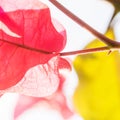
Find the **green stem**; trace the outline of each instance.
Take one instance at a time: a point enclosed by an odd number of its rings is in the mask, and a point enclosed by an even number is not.
[[[103,42],[109,46],[112,47],[120,47],[120,42],[114,41],[108,38],[94,29],[90,26],[75,15],[71,12],[58,2],[55,0],[48,0],[53,4],[65,14],[69,17],[75,22],[79,25],[83,27],[91,33],[98,38]]]

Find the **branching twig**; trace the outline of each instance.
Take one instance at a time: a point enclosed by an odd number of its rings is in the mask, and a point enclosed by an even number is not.
[[[94,29],[90,26],[75,15],[71,12],[58,2],[55,0],[48,0],[53,4],[65,14],[69,17],[74,21],[79,24],[79,25],[83,27],[91,33],[98,38],[103,42],[109,46],[112,47],[120,47],[120,42],[114,41],[108,38]]]
[[[64,13],[74,21],[79,24],[79,25],[83,27],[94,35],[102,41],[108,45],[103,47],[92,48],[81,50],[74,51],[64,52],[59,53],[53,52],[49,52],[33,48],[27,46],[19,45],[19,44],[4,40],[0,39],[0,41],[2,41],[10,44],[15,45],[18,47],[23,47],[21,48],[27,49],[38,52],[41,52],[45,54],[59,54],[61,56],[75,55],[78,54],[85,54],[97,52],[108,51],[109,54],[111,51],[112,50],[119,50],[120,48],[120,43],[112,40],[108,38],[104,35],[96,31],[96,30],[91,27],[86,23],[76,16],[71,12],[65,8],[65,7],[55,0],[48,0],[52,3]]]

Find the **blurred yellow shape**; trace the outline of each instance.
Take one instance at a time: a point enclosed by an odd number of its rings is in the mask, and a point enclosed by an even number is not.
[[[76,89],[73,97],[73,101],[75,109],[85,120],[120,120],[120,53],[117,51],[113,52],[111,52],[108,56],[108,52],[100,52],[77,56],[75,60],[74,61],[74,67],[78,75],[79,81],[79,83]],[[93,48],[103,46],[105,46],[105,44],[97,40],[94,40],[94,41],[89,44],[88,44],[86,48]],[[112,29],[109,29],[106,34],[109,38],[114,39],[114,35]]]

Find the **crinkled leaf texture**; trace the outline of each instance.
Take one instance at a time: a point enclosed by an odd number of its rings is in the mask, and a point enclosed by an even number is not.
[[[27,110],[35,106],[37,107],[38,104],[41,104],[45,106],[45,107],[49,106],[52,109],[56,110],[61,113],[61,114],[65,120],[72,116],[73,115],[73,111],[68,107],[66,98],[62,90],[65,79],[65,78],[61,76],[61,80],[57,91],[53,94],[47,97],[41,98],[36,97],[32,97],[21,95],[18,100],[17,104],[15,108],[14,115],[14,119],[16,119],[23,113]],[[43,104],[46,103],[45,105]]]
[[[36,49],[38,49],[50,52],[57,52],[61,51],[64,47],[66,42],[66,37],[64,28],[60,25],[58,23],[54,22],[54,25],[53,25],[51,20],[49,8],[38,0],[11,0],[13,1],[5,0],[0,0],[0,19],[2,28],[0,32],[0,39],[1,39],[29,47]],[[6,28],[7,28],[7,30],[3,30]]]
[[[71,68],[69,62],[65,59],[60,57],[58,53],[64,48],[66,41],[66,33],[64,27],[55,20],[50,18],[50,12],[47,6],[37,0],[0,0],[0,69],[0,93],[1,95],[7,92],[14,92],[22,94],[16,106],[15,111],[14,120],[18,117],[25,111],[30,108],[37,103],[44,101],[50,105],[51,107],[56,109],[61,112],[65,119],[74,114],[67,105],[66,98],[62,92],[63,84],[65,79],[60,71],[64,69],[70,70]]]
[[[18,92],[27,95],[35,96],[40,97],[46,96],[52,94],[57,88],[59,84],[60,79],[59,74],[59,65],[63,64],[64,68],[68,68],[69,70],[70,66],[69,63],[58,55],[57,54],[45,53],[48,52],[56,52],[56,53],[60,51],[64,48],[66,41],[66,36],[65,29],[59,24],[54,19],[54,26],[52,23],[50,15],[50,12],[47,6],[42,3],[38,0],[4,0],[0,0],[0,84],[1,94],[9,91],[14,92]],[[34,69],[35,70],[28,71],[30,68]],[[36,68],[31,68],[34,67]]]
[[[16,84],[16,85],[5,90],[1,90],[0,93],[3,94],[6,92],[19,92],[21,94],[32,96],[39,97],[43,97],[48,96],[54,93],[57,89],[59,85],[59,83],[61,79],[59,71],[59,64],[63,63],[62,62],[62,60],[65,66],[66,68],[70,67],[69,62],[68,64],[67,60],[65,65],[65,61],[63,61],[63,60],[64,59],[57,56],[49,60],[46,64],[38,65],[27,71],[27,72],[21,81]]]

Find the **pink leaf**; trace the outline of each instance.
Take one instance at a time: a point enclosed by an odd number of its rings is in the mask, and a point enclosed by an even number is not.
[[[54,57],[47,62],[49,63],[43,64],[42,64],[33,68],[28,71],[27,72],[24,77],[19,83],[14,86],[5,90],[1,90],[0,93],[2,94],[6,92],[15,92],[26,95],[38,97],[43,97],[48,96],[54,93],[58,88],[61,78],[60,74],[59,73],[59,63],[61,59],[60,60],[59,56],[55,56],[57,57]],[[67,67],[68,69],[68,66]]]
[[[0,69],[1,67],[0,72],[0,89],[5,89],[14,85],[18,83],[23,77],[26,71],[30,68],[39,64],[45,64],[50,58],[54,56],[55,55],[49,54],[48,55],[46,54],[37,52],[30,50],[24,49],[20,47],[17,47],[13,45],[11,45],[8,43],[3,43],[0,48]]]
[[[61,113],[61,114],[65,119],[71,117],[74,113],[70,109],[67,104],[66,99],[66,98],[63,93],[59,92],[56,93],[51,96],[49,97],[51,98],[40,98],[34,97],[24,96],[20,96],[19,101],[18,99],[17,105],[15,109],[14,118],[15,119],[21,115],[22,113],[31,108],[36,104],[40,102],[43,103],[41,102],[46,102],[51,108],[52,109],[56,110]]]
[[[63,27],[54,21],[54,27],[51,21],[50,13],[49,9],[46,5],[42,3],[38,0],[10,0],[12,1],[6,0],[0,0],[1,9],[0,10],[0,20],[2,24],[3,28],[1,28],[0,33],[0,39],[1,39],[12,42],[22,45],[27,46],[38,49],[50,52],[57,52],[61,51],[64,47],[66,42],[65,31]],[[9,29],[8,30],[4,30],[5,26]],[[58,32],[58,31],[62,33],[61,34],[59,33]],[[54,28],[57,27],[57,30]],[[12,34],[13,32],[14,34],[14,35]],[[60,29],[61,31],[58,30]]]
[[[65,119],[71,117],[73,114],[72,109],[71,111],[67,104],[66,98],[63,93],[62,91],[64,80],[64,79],[61,75],[61,80],[57,91],[53,94],[50,96],[42,98],[34,97],[24,96],[20,96],[20,98],[18,100],[15,110],[14,117],[15,119],[21,115],[22,113],[36,104],[40,102],[44,102],[48,103],[49,107],[50,105],[52,109],[55,109],[60,112]]]
[[[41,63],[40,67],[43,67],[41,70],[40,74],[42,75],[43,69],[44,64],[48,67],[47,69],[49,69],[49,65],[48,66],[49,60],[53,57],[57,55],[53,54],[49,54],[41,51],[53,52],[57,52],[61,51],[64,47],[66,42],[66,36],[65,31],[61,25],[58,25],[58,23],[53,25],[51,21],[50,12],[47,6],[42,3],[38,0],[26,0],[28,1],[22,0],[0,0],[0,89],[3,90],[8,88],[12,91],[18,91],[20,92],[23,87],[23,86],[19,84],[22,84],[26,85],[29,80],[25,77],[23,78],[28,69],[35,66]],[[56,73],[56,67],[55,69],[56,64],[52,65],[52,63],[51,62],[50,67],[53,67],[53,71],[51,70],[50,74],[54,75],[52,74]],[[17,87],[20,86],[19,90],[16,90],[16,86],[15,86],[14,90],[9,87],[11,87],[17,84],[22,78],[22,82],[18,84]],[[57,78],[57,82],[59,78],[59,77],[54,77]],[[46,71],[45,67],[44,73]],[[29,76],[30,78],[28,79],[33,79]],[[58,83],[53,84],[58,85]],[[47,74],[46,72],[46,76],[47,78]],[[57,27],[56,29],[54,28]]]

